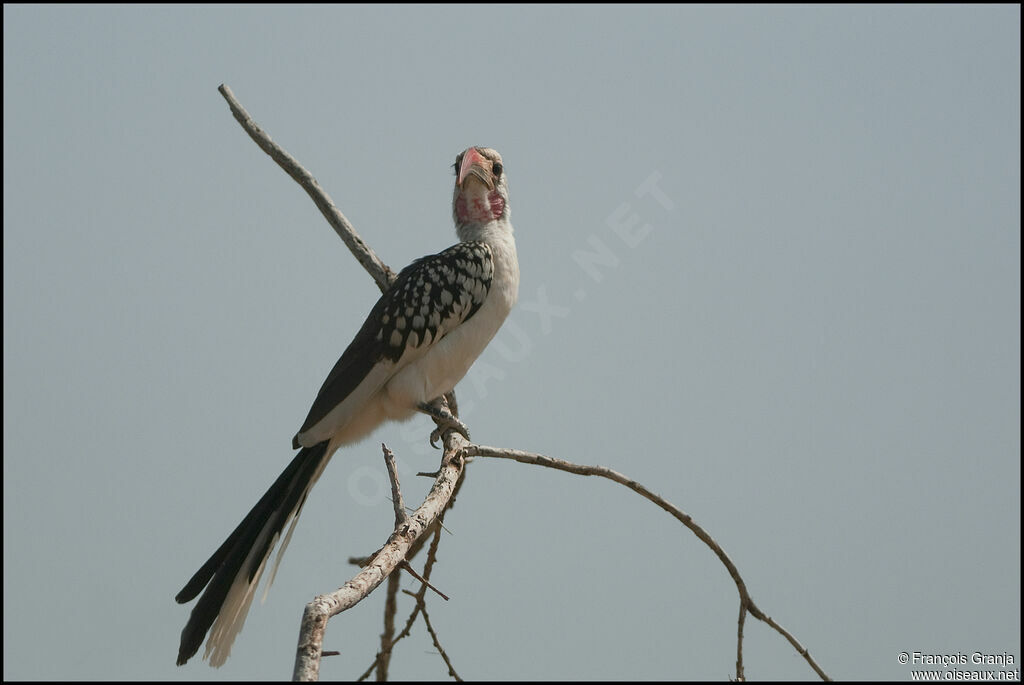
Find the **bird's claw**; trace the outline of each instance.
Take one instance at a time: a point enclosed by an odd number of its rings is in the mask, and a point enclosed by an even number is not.
[[[441,406],[438,402],[428,403],[423,402],[418,405],[419,410],[432,417],[438,425],[430,435],[429,442],[436,449],[441,449],[437,443],[441,440],[444,432],[448,430],[453,430],[465,437],[467,441],[470,440],[468,428],[458,418]]]
[[[453,430],[461,435],[468,441],[470,440],[469,429],[457,418],[452,416],[440,419],[444,425],[439,426],[432,431],[429,438],[430,445],[436,449],[441,449],[442,445],[436,444],[441,441],[443,432],[447,430]]]

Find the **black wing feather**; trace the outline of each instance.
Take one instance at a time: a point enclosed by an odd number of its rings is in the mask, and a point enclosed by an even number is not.
[[[432,344],[477,312],[486,297],[493,275],[490,247],[484,242],[473,241],[459,243],[437,254],[418,259],[401,271],[394,282],[375,304],[361,328],[326,378],[299,432],[304,432],[320,421],[356,389],[374,367],[383,360],[397,362],[409,347],[417,347],[427,341]],[[293,440],[293,448],[299,447],[297,434]]]

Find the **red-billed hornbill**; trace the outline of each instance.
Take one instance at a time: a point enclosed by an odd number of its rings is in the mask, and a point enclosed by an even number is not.
[[[243,624],[267,561],[284,529],[288,528],[274,567],[279,564],[306,497],[337,448],[361,439],[386,420],[405,420],[422,410],[469,437],[464,425],[434,401],[454,388],[499,329],[517,298],[519,273],[508,199],[508,188],[500,155],[490,148],[470,147],[456,158],[453,212],[459,243],[439,253],[416,260],[405,268],[382,296],[327,377],[292,443],[298,454],[227,539],[176,596],[177,603],[187,603],[202,593],[183,631],[177,661],[180,666],[197,652],[206,634],[210,633],[204,655],[214,667],[223,665]]]

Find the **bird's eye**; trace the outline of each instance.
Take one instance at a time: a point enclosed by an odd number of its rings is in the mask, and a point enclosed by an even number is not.
[[[495,162],[492,167],[492,171],[495,177],[500,177],[503,171],[503,165],[499,162]]]

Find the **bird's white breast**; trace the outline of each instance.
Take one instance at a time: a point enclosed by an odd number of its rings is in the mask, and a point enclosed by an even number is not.
[[[411,416],[420,402],[428,402],[452,390],[463,377],[499,329],[516,301],[518,293],[519,273],[515,246],[510,224],[497,224],[500,230],[488,231],[483,237],[491,248],[494,262],[494,276],[486,300],[472,317],[433,345],[420,357],[402,368],[381,390],[385,412],[390,418],[402,420]]]

